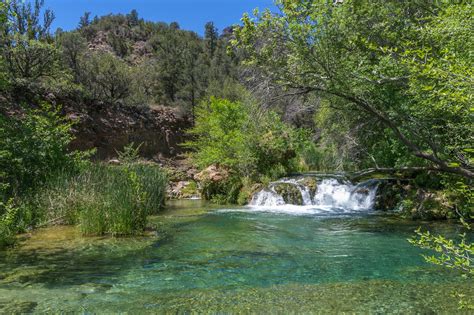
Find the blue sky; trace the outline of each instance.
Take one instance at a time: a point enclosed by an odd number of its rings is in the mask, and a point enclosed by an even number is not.
[[[225,27],[239,22],[241,17],[244,12],[251,12],[256,7],[263,9],[268,7],[275,11],[273,0],[132,0],[45,0],[45,8],[49,8],[53,10],[56,16],[55,22],[52,27],[53,32],[59,27],[65,30],[71,30],[77,26],[80,16],[87,11],[91,12],[92,17],[96,15],[100,16],[112,13],[127,13],[134,9],[138,11],[140,17],[151,21],[178,22],[182,29],[192,30],[202,35],[205,23],[209,21],[213,21],[220,31]]]

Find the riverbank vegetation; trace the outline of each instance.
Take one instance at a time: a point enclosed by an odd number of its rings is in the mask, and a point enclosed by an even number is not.
[[[276,112],[270,111],[263,111],[256,106],[255,101],[249,96],[233,102],[213,97],[202,102],[197,108],[196,125],[190,131],[193,140],[187,141],[186,146],[193,150],[190,155],[193,164],[202,169],[212,165],[217,165],[222,169],[226,169],[226,176],[218,181],[213,181],[208,178],[203,180],[203,197],[222,203],[235,203],[246,204],[258,185],[284,176],[292,172],[301,171],[309,168],[302,157],[306,149],[312,145],[307,131],[289,126],[282,121]]]
[[[407,217],[421,219],[472,218],[474,206],[473,181],[472,48],[472,4],[433,3],[423,0],[408,3],[397,1],[277,1],[280,15],[267,11],[244,15],[241,24],[218,31],[211,21],[204,26],[204,37],[180,28],[178,23],[149,22],[140,18],[136,12],[98,17],[85,13],[74,31],[50,30],[55,13],[43,9],[44,1],[23,2],[11,0],[0,5],[0,123],[1,236],[8,244],[15,233],[50,222],[79,224],[84,234],[137,234],[144,230],[147,215],[163,206],[166,177],[156,163],[127,162],[126,154],[119,157],[121,165],[92,164],[93,153],[70,150],[74,134],[74,120],[85,116],[71,114],[66,119],[60,105],[71,105],[79,112],[84,103],[98,113],[104,108],[149,108],[164,106],[189,119],[188,139],[184,144],[191,170],[190,175],[183,171],[184,180],[198,180],[187,187],[199,188],[203,198],[222,203],[247,203],[254,192],[271,181],[291,173],[304,171],[337,172],[392,169],[397,176],[410,181],[391,190],[386,208],[402,209]],[[136,130],[146,122],[132,123]],[[141,153],[129,146],[129,152]],[[155,162],[164,164],[158,156]]]
[[[352,1],[330,4],[325,1],[278,1],[282,15],[275,15],[268,11],[243,18],[244,27],[236,29],[235,45],[245,51],[245,63],[258,69],[288,94],[311,95],[319,98],[320,111],[316,114],[319,124],[335,127],[324,129],[337,134],[327,134],[326,141],[346,135],[350,129],[350,138],[340,140],[355,141],[354,145],[335,147],[343,158],[355,157],[352,152],[345,152],[343,148],[358,149],[360,157],[353,160],[359,168],[369,161],[377,166],[432,166],[444,172],[472,179],[472,95],[472,60],[469,47],[473,46],[469,30],[471,24],[472,6],[468,4],[448,4],[430,5],[429,1],[418,1],[407,3],[396,1],[381,2],[371,1],[362,2]]]
[[[86,159],[93,152],[70,152],[67,147],[73,138],[71,134],[72,123],[59,116],[57,109],[44,105],[41,109],[25,111],[21,118],[11,117],[3,119],[0,134],[3,140],[0,144],[0,163],[2,172],[0,176],[0,245],[13,244],[16,233],[23,232],[33,228],[50,224],[78,224],[83,234],[90,235],[110,234],[115,235],[129,235],[142,233],[146,227],[147,216],[161,209],[164,205],[166,182],[166,174],[157,165],[140,163],[134,153],[132,146],[122,153],[122,165],[93,164]]]
[[[5,0],[0,3],[0,248],[14,245],[19,234],[50,225],[73,225],[85,236],[135,236],[147,233],[149,217],[164,208],[166,196],[200,197],[219,204],[248,204],[256,192],[270,193],[269,183],[287,175],[306,171],[346,174],[354,183],[345,194],[367,199],[372,191],[378,191],[368,209],[391,211],[411,220],[452,220],[469,233],[459,235],[459,241],[420,230],[409,241],[415,246],[434,251],[435,256],[424,256],[427,262],[463,272],[465,277],[473,276],[471,225],[474,218],[474,153],[473,6],[468,2],[439,1],[275,0],[279,12],[259,11],[244,15],[240,23],[219,32],[211,21],[204,25],[204,36],[180,28],[178,23],[150,22],[140,18],[137,11],[98,17],[85,12],[75,30],[51,30],[54,13],[44,8],[44,1]],[[299,178],[297,183],[281,182],[272,186],[282,203],[303,205],[303,186],[312,201],[320,183],[314,178]],[[120,145],[112,144],[101,157],[93,150],[77,150],[73,144],[78,136],[86,148],[109,144],[113,128],[127,123]],[[179,140],[181,150],[173,149],[170,129],[178,129],[186,140]],[[148,139],[144,146],[167,146],[143,159],[143,138]],[[380,179],[371,186],[356,185],[362,179]],[[83,134],[76,128],[78,121],[90,126]],[[277,256],[252,250],[244,251],[273,259]],[[472,308],[468,301],[461,299],[460,308]],[[174,193],[169,178],[182,190]],[[103,117],[122,108],[121,115]],[[153,115],[164,115],[163,119],[153,120]],[[213,221],[211,236],[217,230]],[[99,120],[106,128],[95,126]]]
[[[244,62],[249,68],[256,69],[285,95],[299,95],[315,104],[315,122],[321,134],[316,147],[320,157],[319,169],[357,170],[369,167],[382,168],[425,168],[416,184],[427,189],[445,190],[445,198],[454,198],[453,214],[459,215],[458,207],[464,209],[463,216],[472,217],[473,146],[472,119],[472,59],[470,53],[473,42],[468,30],[472,24],[472,5],[445,3],[434,5],[426,0],[407,3],[397,1],[379,2],[339,1],[329,5],[326,1],[278,1],[281,15],[265,11],[243,16],[243,27],[236,29],[234,45],[244,51]]]

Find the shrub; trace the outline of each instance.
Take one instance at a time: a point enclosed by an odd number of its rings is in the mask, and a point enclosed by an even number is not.
[[[0,185],[3,189],[3,199],[7,199],[9,195],[21,194],[30,189],[36,188],[59,170],[66,169],[73,171],[80,169],[84,164],[86,153],[68,151],[68,147],[73,138],[71,134],[72,123],[65,118],[60,116],[60,109],[47,104],[42,104],[39,109],[26,109],[24,114],[20,117],[8,117],[0,113]]]
[[[299,154],[305,142],[306,134],[304,130],[298,131],[282,122],[277,113],[258,110],[254,103],[233,102],[228,100],[211,97],[208,102],[202,102],[196,109],[196,120],[195,127],[188,132],[193,136],[193,140],[187,142],[185,146],[192,148],[191,159],[201,169],[213,164],[227,168],[232,175],[225,181],[218,183],[203,183],[203,197],[221,202],[237,202],[239,192],[243,185],[242,178],[248,178],[255,182],[267,178],[275,179],[298,169],[299,165]]]
[[[429,231],[423,232],[420,227],[415,231],[416,235],[409,239],[408,241],[415,246],[430,250],[435,253],[431,256],[423,255],[426,262],[436,265],[445,267],[449,269],[460,271],[464,278],[472,278],[474,275],[474,243],[469,241],[465,233],[459,234],[459,241],[447,238],[441,235],[432,235]],[[466,295],[455,291],[454,296],[460,297],[459,304],[459,309],[465,309],[474,310],[474,305],[472,299],[468,300],[465,299]],[[461,218],[461,223],[467,231],[471,230],[471,226]]]
[[[5,203],[0,202],[0,248],[6,246],[14,244],[14,238],[17,231],[17,227],[16,223],[18,210],[14,205],[11,199]]]
[[[98,100],[114,102],[119,101],[123,101],[130,96],[130,83],[132,79],[131,69],[125,62],[108,52],[97,52],[86,55],[81,58],[80,67],[82,70],[79,76],[80,83],[91,93],[91,96]]]
[[[21,200],[27,199],[36,194],[37,190],[47,182],[55,178],[57,173],[67,169],[70,174],[77,172],[87,164],[86,159],[88,152],[69,152],[68,147],[73,138],[71,132],[72,122],[60,116],[58,107],[53,107],[47,104],[43,104],[37,109],[25,109],[22,113],[15,116],[8,116],[0,112],[0,247],[11,244],[14,240],[14,234],[30,226],[34,225],[42,218],[38,209]]]

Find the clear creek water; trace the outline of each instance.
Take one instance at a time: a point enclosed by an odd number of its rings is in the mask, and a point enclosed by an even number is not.
[[[420,255],[422,251],[406,242],[416,227],[420,225],[434,232],[452,235],[458,233],[458,226],[452,224],[403,221],[385,213],[377,213],[365,208],[343,211],[323,205],[225,208],[210,206],[200,201],[170,202],[169,209],[151,219],[157,230],[156,234],[138,238],[82,238],[74,227],[55,227],[37,231],[15,248],[0,252],[0,313],[164,313],[202,312],[313,313],[457,313],[458,299],[450,295],[455,291],[474,296],[474,285],[455,272],[426,264]]]

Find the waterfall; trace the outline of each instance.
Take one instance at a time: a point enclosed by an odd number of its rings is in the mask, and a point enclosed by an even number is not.
[[[254,196],[252,200],[252,204],[259,205],[263,205],[272,207],[275,206],[285,205],[285,202],[282,196],[279,195],[275,192],[271,190],[263,189],[263,190],[256,194]]]
[[[319,206],[324,206],[338,208],[343,208],[355,210],[367,210],[372,208],[374,199],[376,192],[376,185],[369,185],[370,183],[366,182],[356,185],[349,183],[340,183],[335,179],[325,179],[318,185],[318,189],[313,201],[313,204]]]
[[[303,178],[298,179],[293,178],[289,179],[283,179],[272,183],[266,188],[255,194],[252,199],[250,206],[255,207],[282,207],[280,206],[295,208],[295,206],[307,209],[313,209],[340,210],[347,211],[368,210],[372,209],[377,190],[378,182],[375,180],[371,180],[357,184],[354,184],[340,179],[332,178],[326,178],[317,181],[316,188],[312,195],[310,187],[304,184]],[[291,189],[302,194],[298,204],[290,202],[286,202],[282,192],[278,193],[276,187],[283,184],[291,185]]]

